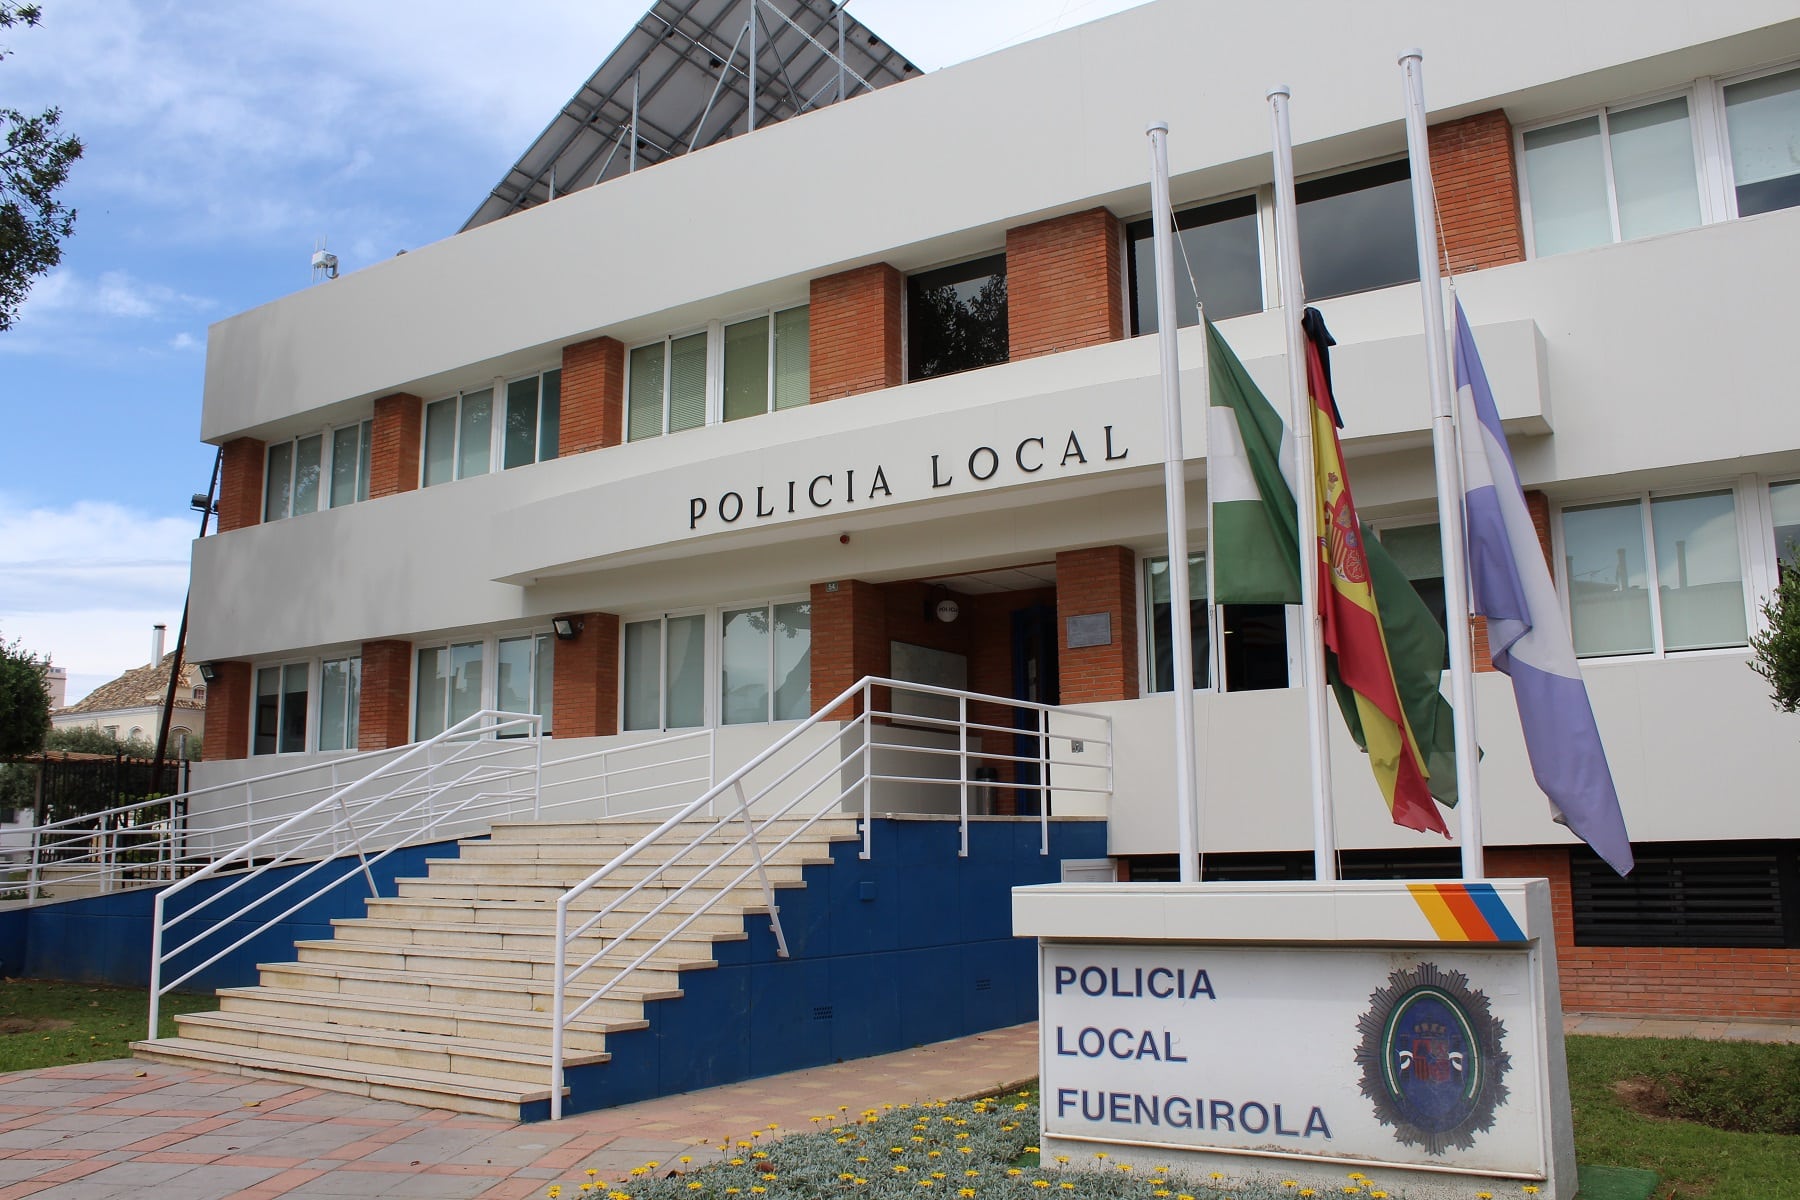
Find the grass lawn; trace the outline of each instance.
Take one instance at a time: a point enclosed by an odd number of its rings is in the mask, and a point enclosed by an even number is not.
[[[144,1037],[147,1020],[147,991],[34,980],[0,979],[0,1072],[128,1057],[128,1042]],[[160,1035],[173,1037],[175,1014],[217,1009],[218,1003],[214,996],[171,994],[163,998]]]
[[[1614,1085],[1645,1078],[1656,1079],[1673,1073],[1697,1071],[1743,1084],[1726,1090],[1752,1091],[1760,1087],[1751,1078],[1778,1079],[1777,1069],[1792,1071],[1800,1056],[1800,1046],[1684,1040],[1571,1036],[1567,1048],[1578,1157],[1581,1163],[1646,1168],[1663,1177],[1657,1200],[1772,1200],[1776,1197],[1800,1197],[1800,1134],[1726,1132],[1688,1121],[1641,1114],[1619,1097]]]

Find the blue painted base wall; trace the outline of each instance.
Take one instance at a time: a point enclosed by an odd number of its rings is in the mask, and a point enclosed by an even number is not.
[[[138,889],[0,912],[0,975],[26,978],[52,979],[138,988],[148,987],[153,906],[157,888]],[[199,973],[178,990],[203,992],[258,983],[258,963],[293,961],[295,941],[332,937],[331,919],[365,916],[368,885],[355,858],[330,863],[302,882],[293,882],[285,896],[269,896],[271,890],[295,880],[306,866],[273,868],[258,881],[217,902],[218,912],[236,906],[254,889],[268,898],[245,919],[229,923],[230,931],[211,935],[187,957],[176,956],[165,970],[165,979],[180,974],[293,905],[301,897],[331,882],[329,890]],[[400,849],[370,867],[382,894],[392,895],[394,878],[425,876],[427,858],[456,857],[457,842],[445,842]],[[241,876],[225,875],[196,884],[171,901],[171,916],[187,911],[228,887]],[[173,947],[203,925],[211,910],[204,910],[191,923],[174,925],[168,936]]]
[[[1105,858],[1105,821],[1053,821],[1049,856],[1040,855],[1040,828],[1029,822],[971,822],[969,857],[959,859],[956,822],[877,819],[872,829],[872,860],[859,859],[860,843],[832,846],[833,865],[805,868],[807,887],[776,892],[791,958],[779,959],[767,917],[747,917],[748,941],[716,944],[717,969],[683,973],[683,998],[647,1004],[648,1029],[608,1036],[610,1062],[568,1071],[565,1111],[576,1112],[891,1051],[1034,1020],[1037,1014],[1035,941],[1011,934],[1011,888],[1059,880],[1063,858]]]

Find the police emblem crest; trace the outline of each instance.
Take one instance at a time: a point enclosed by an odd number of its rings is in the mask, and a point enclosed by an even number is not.
[[[1393,1127],[1396,1140],[1434,1155],[1474,1146],[1475,1136],[1493,1127],[1497,1108],[1506,1103],[1509,1093],[1503,1079],[1510,1067],[1510,1055],[1502,1049],[1505,1025],[1491,1015],[1489,998],[1470,986],[1467,975],[1426,962],[1390,973],[1387,984],[1370,995],[1370,1008],[1357,1021],[1362,1037],[1354,1057],[1362,1070],[1361,1087],[1382,1126]]]

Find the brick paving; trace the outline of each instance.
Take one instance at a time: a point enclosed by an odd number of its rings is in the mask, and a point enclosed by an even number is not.
[[[723,1139],[812,1127],[811,1118],[905,1102],[971,1096],[1006,1089],[1038,1074],[1037,1026],[1028,1024],[877,1057],[799,1071],[570,1117],[559,1123],[520,1124],[128,1059],[0,1075],[0,1199],[83,1200],[154,1196],[202,1200],[322,1197],[430,1197],[438,1200],[541,1197],[551,1182],[579,1183],[589,1167],[611,1180],[648,1161],[673,1162],[683,1154],[704,1162]],[[1800,1042],[1800,1024],[1676,1020],[1571,1014],[1564,1018],[1568,1032],[1620,1036],[1673,1036]]]

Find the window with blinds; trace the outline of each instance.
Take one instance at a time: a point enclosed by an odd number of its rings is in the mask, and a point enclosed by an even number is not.
[[[1610,946],[1800,948],[1800,842],[1758,841],[1642,845],[1634,847],[1636,866],[1629,876],[1621,877],[1584,846],[1571,851],[1571,882],[1576,945]]]
[[[704,330],[639,346],[630,351],[627,388],[627,440],[635,441],[702,426],[710,421],[731,421],[809,403],[809,308],[803,305],[728,323],[714,323]]]

